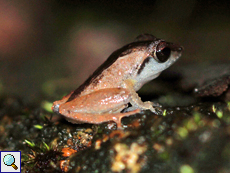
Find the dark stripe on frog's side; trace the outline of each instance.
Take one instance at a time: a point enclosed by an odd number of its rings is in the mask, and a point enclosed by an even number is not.
[[[146,49],[146,47],[154,41],[157,41],[155,40],[147,40],[149,41],[134,42],[127,45],[119,49],[112,53],[106,61],[100,66],[97,69],[84,83],[77,88],[69,98],[67,101],[68,102],[74,99],[88,86],[93,83],[95,85],[97,84],[98,80],[95,80],[103,71],[109,67],[120,57],[122,57],[131,53],[145,49]]]
[[[140,74],[143,70],[145,66],[145,65],[151,60],[149,59],[153,57],[147,57],[143,62],[137,73],[138,74]]]

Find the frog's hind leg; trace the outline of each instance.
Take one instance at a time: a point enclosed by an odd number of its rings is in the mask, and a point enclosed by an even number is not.
[[[65,96],[60,100],[53,102],[53,105],[51,109],[56,113],[59,113],[59,107],[60,105],[65,103],[69,98],[72,94],[74,92],[71,92],[71,93]]]
[[[82,114],[76,112],[72,113],[71,112],[71,116],[65,115],[65,117],[69,122],[77,124],[80,123],[85,123],[100,124],[104,122],[113,121],[117,123],[117,128],[122,128],[121,119],[124,117],[126,117],[140,112],[140,109],[137,109],[132,111],[124,113],[112,113],[96,114],[84,113],[84,116],[82,116]],[[83,118],[80,118],[81,117]]]

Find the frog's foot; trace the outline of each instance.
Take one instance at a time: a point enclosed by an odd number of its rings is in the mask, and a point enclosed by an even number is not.
[[[158,103],[152,102],[152,106],[161,108],[163,106]]]
[[[143,101],[144,105],[141,105],[143,110],[149,109],[150,111],[158,115],[162,114],[163,113],[162,106],[160,104],[151,102],[149,101],[145,102],[144,103]]]
[[[154,107],[154,104],[152,102],[148,101],[144,102],[140,101],[136,102],[131,102],[132,106],[137,109],[138,108],[142,110],[149,110],[154,113],[156,113],[156,111]],[[134,109],[132,107],[131,106],[130,110]]]
[[[151,110],[150,111],[155,113],[156,111],[154,107],[153,108],[153,103],[149,101],[145,101],[147,102],[143,102],[142,106],[141,104],[142,109],[146,110],[147,109]]]
[[[113,122],[114,120],[117,124],[117,128],[119,129],[123,128],[122,127],[121,119],[124,117],[125,117],[138,113],[140,113],[141,110],[140,109],[136,109],[128,112],[115,114],[113,115],[112,116]]]

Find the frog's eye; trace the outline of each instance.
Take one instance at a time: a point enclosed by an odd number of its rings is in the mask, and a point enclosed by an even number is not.
[[[158,61],[158,62],[162,63],[167,61],[169,58],[171,54],[171,50],[168,46],[167,48],[167,44],[165,42],[161,42],[161,44],[160,42],[156,48],[156,58]]]

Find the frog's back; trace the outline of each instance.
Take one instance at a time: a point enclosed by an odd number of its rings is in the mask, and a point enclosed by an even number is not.
[[[81,95],[83,95],[89,93],[94,90],[98,88],[105,88],[114,87],[114,82],[111,86],[109,81],[113,79],[109,79],[110,76],[104,75],[103,72],[107,69],[119,58],[127,55],[134,52],[139,51],[146,48],[146,46],[150,44],[153,40],[142,41],[142,39],[139,43],[137,39],[137,42],[134,42],[127,45],[119,49],[112,53],[106,61],[100,66],[98,68],[86,81],[75,90],[69,98],[67,102],[68,102]],[[117,86],[121,85],[120,84],[118,81]],[[112,71],[115,72],[115,70]]]

